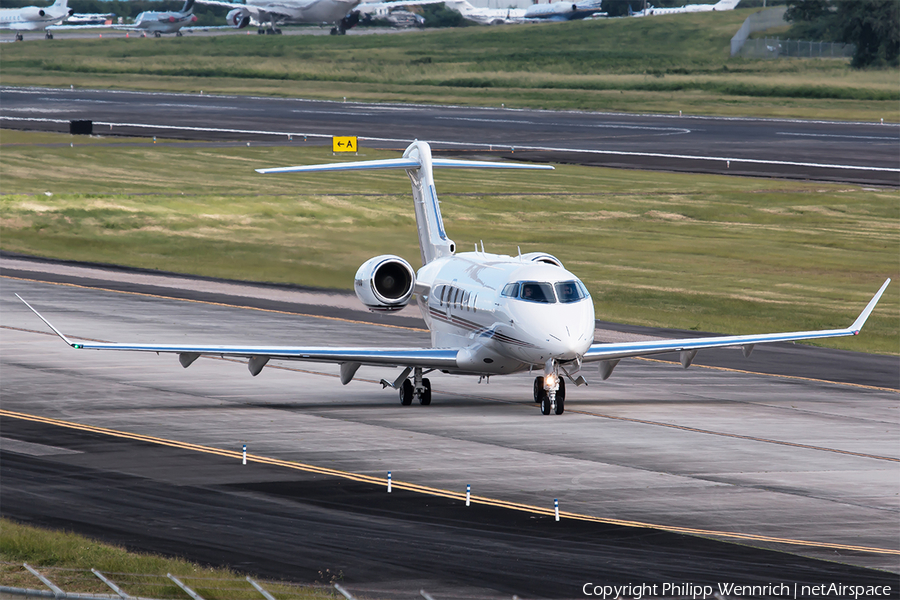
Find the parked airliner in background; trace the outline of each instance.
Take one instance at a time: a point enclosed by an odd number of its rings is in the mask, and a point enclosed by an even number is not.
[[[193,13],[194,0],[186,0],[181,11],[143,11],[135,19],[132,25],[114,25],[113,29],[140,32],[144,35],[151,33],[156,37],[160,37],[164,33],[175,33],[178,37],[182,36],[182,28],[196,22],[197,18]]]
[[[576,385],[587,384],[581,366],[598,361],[601,379],[607,379],[622,358],[679,352],[682,365],[687,369],[700,349],[740,346],[747,357],[756,344],[857,335],[891,280],[886,281],[849,328],[756,335],[728,336],[621,343],[594,343],[595,318],[593,302],[584,284],[552,255],[536,251],[515,256],[490,254],[477,247],[472,252],[457,252],[456,244],[446,236],[434,184],[433,168],[553,169],[545,166],[432,158],[429,144],[417,140],[408,147],[401,158],[320,165],[259,169],[260,174],[385,169],[403,169],[410,178],[423,267],[416,271],[400,256],[381,255],[364,262],[355,275],[354,289],[361,302],[374,311],[396,311],[408,305],[414,295],[431,334],[432,348],[289,347],[273,346],[72,342],[26,302],[29,308],[73,349],[136,351],[177,354],[185,369],[202,355],[246,358],[251,375],[258,375],[270,359],[333,363],[339,364],[341,382],[348,385],[361,365],[401,368],[402,372],[391,381],[382,379],[383,386],[399,389],[401,405],[410,405],[415,398],[423,405],[431,404],[432,390],[427,374],[434,371],[483,377],[536,370],[543,374],[534,379],[534,400],[540,404],[542,414],[563,414],[567,380]]]
[[[629,7],[629,16],[633,16],[637,17],[659,15],[689,13],[734,10],[741,0],[721,0],[715,4],[688,4],[680,7],[664,8],[660,8],[649,6],[637,12],[632,12],[630,4]]]
[[[599,14],[601,10],[601,0],[581,0],[576,2],[564,1],[552,2],[548,4],[533,4],[526,9],[524,16],[525,22],[556,21],[564,21],[584,19]]]
[[[29,31],[46,30],[49,26],[60,23],[75,11],[67,7],[67,0],[56,0],[53,4],[47,7],[30,6],[19,8],[6,8],[0,9],[0,28],[16,31],[15,41],[23,41],[22,31]],[[49,30],[45,32],[46,39],[52,39],[52,34]]]
[[[491,25],[515,23],[523,23],[526,12],[526,9],[511,8],[504,9],[494,8],[496,9],[475,7],[466,0],[444,0],[445,6],[458,12],[467,19],[483,25]]]
[[[276,21],[286,21],[296,23],[321,24],[334,24],[331,34],[344,34],[358,22],[359,14],[354,9],[359,5],[361,0],[251,0],[244,4],[229,2],[225,0],[197,0],[201,4],[233,9],[226,15],[226,22],[233,27],[240,29],[252,24],[259,25],[258,33],[278,34],[282,33],[276,26]],[[271,23],[267,29],[261,26],[266,22]]]

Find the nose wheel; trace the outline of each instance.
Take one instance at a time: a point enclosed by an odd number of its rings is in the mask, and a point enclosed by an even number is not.
[[[534,383],[534,401],[541,405],[541,414],[546,415],[553,413],[560,415],[564,413],[565,407],[566,388],[564,379],[559,378],[557,384],[558,388],[555,390],[544,390],[544,377],[536,377]]]

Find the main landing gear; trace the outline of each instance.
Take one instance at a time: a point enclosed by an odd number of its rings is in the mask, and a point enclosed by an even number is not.
[[[554,374],[543,377],[536,377],[534,381],[534,401],[540,404],[542,414],[547,415],[554,413],[560,416],[564,411],[566,391],[565,380]],[[555,380],[549,383],[554,384],[557,389],[552,389],[553,385],[550,385],[551,389],[546,389],[548,384],[547,379],[552,376]]]
[[[427,406],[431,404],[432,393],[430,379],[424,378],[422,368],[415,367],[412,380],[408,379],[404,379],[402,384],[399,388],[400,405],[407,406],[411,405],[414,398],[417,398],[420,405]]]

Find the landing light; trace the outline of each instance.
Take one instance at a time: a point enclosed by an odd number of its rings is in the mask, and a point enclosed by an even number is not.
[[[545,377],[545,387],[551,388],[555,387],[555,386],[557,382],[557,378],[554,374],[550,374]]]

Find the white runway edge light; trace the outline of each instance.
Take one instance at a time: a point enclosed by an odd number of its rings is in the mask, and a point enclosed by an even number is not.
[[[470,499],[471,485],[467,483],[466,496],[466,507],[470,506]]]
[[[243,444],[242,451],[242,464],[245,465],[247,464],[247,448],[246,444]]]
[[[558,522],[560,520],[559,513],[559,506],[558,499],[554,499],[554,504],[555,520]]]
[[[388,471],[387,476],[387,492],[391,494],[392,482],[392,478],[391,471]]]

